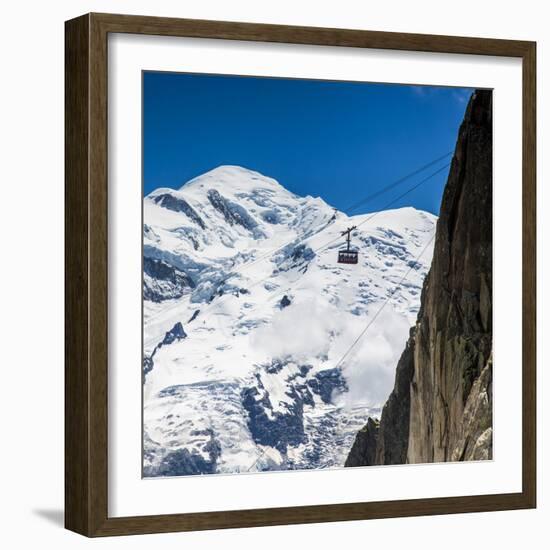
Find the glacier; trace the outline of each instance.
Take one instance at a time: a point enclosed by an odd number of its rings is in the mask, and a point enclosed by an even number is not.
[[[370,416],[377,417],[393,385],[395,366],[419,311],[421,287],[430,265],[437,216],[409,207],[351,216],[336,210],[318,197],[295,195],[273,179],[239,166],[221,166],[184,184],[180,189],[158,188],[143,199],[143,476],[153,477],[342,467],[356,433]],[[337,252],[343,245],[342,230],[357,224],[351,243],[359,252],[359,265],[337,264]],[[372,325],[341,363],[341,358],[371,321]]]

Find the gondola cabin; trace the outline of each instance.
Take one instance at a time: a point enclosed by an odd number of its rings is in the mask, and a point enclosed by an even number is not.
[[[351,233],[356,227],[356,225],[342,232],[342,236],[346,235],[346,242],[347,244],[346,249],[339,250],[338,255],[338,263],[347,264],[358,264],[358,250],[352,250],[350,241],[351,237]]]
[[[358,264],[358,252],[353,250],[340,250],[338,253],[338,263],[349,264]]]

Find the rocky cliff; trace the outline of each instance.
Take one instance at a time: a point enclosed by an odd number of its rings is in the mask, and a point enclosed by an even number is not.
[[[488,459],[492,458],[492,92],[478,90],[472,95],[459,131],[456,147],[443,197],[437,226],[432,265],[424,283],[419,314],[397,366],[394,388],[383,409],[379,423],[370,420],[357,435],[345,466],[355,466]]]

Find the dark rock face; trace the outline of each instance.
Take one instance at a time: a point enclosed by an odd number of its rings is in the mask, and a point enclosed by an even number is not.
[[[143,296],[144,300],[149,300],[158,303],[168,299],[174,299],[181,298],[187,289],[195,288],[195,283],[188,275],[165,262],[161,260],[150,258],[144,255],[143,262],[144,279],[143,282]]]
[[[291,301],[287,295],[285,294],[280,301],[279,305],[280,309],[283,309],[288,306],[291,305]]]
[[[414,353],[415,349],[414,328],[411,328],[409,340],[397,364],[394,388],[383,408],[380,423],[378,441],[375,455],[377,464],[402,464],[406,462],[408,446],[410,411],[410,387],[414,371]]]
[[[173,342],[182,340],[188,336],[185,332],[181,323],[177,322],[173,327],[173,328],[166,332],[163,339],[154,349],[150,356],[143,356],[143,379],[145,382],[145,376],[154,368],[154,357],[157,352],[162,346],[172,344]]]
[[[295,263],[301,261],[311,261],[315,257],[315,253],[311,248],[304,244],[301,244],[294,248],[291,255],[292,259]]]
[[[272,211],[265,211],[261,213],[261,215],[262,219],[268,223],[273,224],[277,224],[281,223],[281,221],[279,213],[275,210],[270,210]]]
[[[200,312],[200,309],[196,309],[193,313],[192,315],[188,321],[188,323],[190,323],[195,320],[198,316]]]
[[[241,394],[241,402],[248,415],[247,423],[252,437],[256,443],[276,448],[279,452],[285,455],[289,446],[297,446],[308,441],[304,423],[304,408],[316,406],[316,395],[320,398],[323,403],[331,403],[334,390],[344,391],[348,390],[344,377],[339,369],[329,369],[311,374],[312,365],[300,365],[297,370],[285,378],[281,371],[287,366],[288,361],[276,359],[269,364],[262,367],[268,375],[278,374],[285,386],[285,402],[273,405],[272,397],[262,381],[262,373],[257,373],[255,384],[243,390]]]
[[[288,445],[297,446],[305,441],[305,436],[303,418],[303,409],[305,396],[299,395],[295,388],[291,388],[293,400],[292,404],[288,405],[284,412],[273,412],[267,392],[258,400],[259,392],[256,387],[243,389],[242,400],[243,406],[248,413],[248,425],[252,436],[255,442],[264,445],[271,446],[278,449],[281,453],[286,453]],[[264,389],[260,379],[258,378],[258,388]]]
[[[369,416],[367,423],[357,434],[352,447],[344,465],[346,467],[370,466],[376,464],[376,450],[379,433],[379,422]]]
[[[163,345],[167,345],[187,337],[187,335],[185,332],[181,323],[177,322],[170,331],[166,332],[164,337],[162,341],[157,348],[157,349]]]
[[[207,193],[208,198],[213,207],[221,213],[226,221],[231,225],[239,225],[252,232],[257,228],[257,224],[253,218],[248,213],[245,208],[238,204],[234,203],[223,196],[216,189],[210,189]]]
[[[463,432],[464,408],[475,382],[488,363],[492,348],[492,93],[488,91],[477,91],[470,102],[460,132],[447,184],[444,192],[436,237],[433,262],[424,287],[422,313],[418,320],[415,338],[415,366],[411,389],[410,431],[407,459],[409,463],[453,460],[455,448]]]
[[[143,377],[145,380],[145,376],[153,369],[154,364],[153,360],[151,356],[144,356],[143,359]]]
[[[205,223],[199,215],[189,204],[189,203],[180,197],[176,197],[169,193],[166,193],[155,196],[152,200],[158,205],[170,210],[177,212],[181,212],[187,215],[188,218],[203,229],[207,228],[206,227]]]
[[[474,383],[464,408],[463,419],[461,430],[455,443],[451,459],[455,461],[462,460],[486,460],[492,458],[492,356]]]
[[[215,438],[211,429],[206,435],[210,437],[203,450],[208,454],[209,460],[205,459],[202,455],[194,451],[190,452],[187,448],[181,448],[170,452],[165,455],[159,465],[154,468],[145,469],[144,476],[178,476],[208,474],[215,473],[217,461],[221,453],[221,447],[219,443]]]
[[[375,464],[415,463],[492,458],[492,135],[492,92],[476,91],[471,98],[460,130],[437,225],[432,265],[423,287],[419,315],[397,367],[395,386],[382,411],[376,447]],[[362,449],[363,454],[371,456],[371,449]]]
[[[315,374],[316,375],[308,380],[308,385],[314,393],[318,394],[323,402],[328,405],[332,400],[332,395],[334,390],[347,391],[348,387],[340,369],[334,368],[330,369],[326,369]]]
[[[155,471],[154,475],[159,476],[178,476],[214,473],[215,469],[215,465],[205,460],[201,455],[189,452],[188,449],[183,448],[169,453],[164,457],[160,465]]]

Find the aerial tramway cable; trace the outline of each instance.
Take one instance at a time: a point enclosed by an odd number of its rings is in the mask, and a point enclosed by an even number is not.
[[[387,185],[383,188],[361,199],[352,205],[341,211],[349,214],[358,208],[398,186],[414,176],[417,175],[438,162],[446,158],[454,152],[451,151],[435,159]],[[305,237],[296,241],[296,239],[289,240],[278,247],[264,253],[257,258],[236,268],[231,276],[236,273],[240,273],[249,267],[268,257],[289,245],[294,243],[297,245],[311,237]],[[449,162],[415,186],[392,201],[390,205],[409,193],[451,165]],[[383,210],[389,206],[385,205],[381,210]]]
[[[412,192],[431,179],[449,167],[451,163],[448,163],[430,174],[398,196],[387,203],[378,211],[369,216],[364,220],[355,226],[354,229],[357,229],[373,219],[382,212],[393,205],[401,199]],[[297,245],[309,240],[313,236],[309,236],[297,241],[294,240],[268,252],[251,262],[244,264],[239,268],[235,269],[222,283],[225,282],[237,274],[241,273],[246,268],[256,263],[262,259],[284,248],[290,244],[294,243]],[[341,235],[312,250],[315,253],[322,250],[341,239]],[[270,275],[258,282],[262,282],[271,277]],[[446,155],[437,159],[445,158]],[[429,166],[434,163],[429,164],[424,166]],[[413,173],[418,173],[418,170]],[[403,181],[404,177],[400,179]]]
[[[401,278],[393,290],[377,310],[373,317],[368,322],[364,328],[351,344],[332,368],[336,369],[342,366],[349,355],[359,342],[365,335],[386,306],[393,297],[401,288],[403,284],[413,269],[415,269],[419,261],[435,238],[435,229],[432,236],[412,263],[409,268]],[[261,454],[255,460],[251,466],[246,471],[251,471],[252,469],[266,453],[266,450],[262,450]],[[337,427],[341,426],[343,423],[339,423]]]
[[[454,153],[450,151],[445,154],[422,166],[410,173],[389,184],[383,188],[362,199],[359,200],[342,211],[349,214],[361,206],[363,206],[375,198],[396,187],[405,181],[418,174]]]
[[[385,307],[397,292],[413,269],[415,269],[418,264],[419,259],[421,258],[435,238],[435,230],[434,233],[430,239],[426,244],[420,253],[415,259],[407,271],[399,281],[392,292],[390,294],[384,301],[373,317],[369,321],[362,331],[348,348],[336,364],[334,368],[336,369],[342,365],[347,357],[367,332],[377,318]]]
[[[357,229],[373,219],[382,212],[387,209],[431,179],[449,167],[451,163],[450,162],[430,174],[387,203],[378,211],[373,213],[357,224],[356,229]],[[252,261],[244,264],[234,270],[223,279],[219,284],[223,284],[249,267],[257,263],[266,257],[276,252],[293,243],[299,245],[313,237],[311,236],[296,241],[295,239],[281,246],[266,253]],[[341,239],[340,235],[312,250],[313,254],[323,250]],[[174,304],[173,306],[162,311],[148,318],[149,322],[156,319],[176,307],[180,304]],[[272,274],[271,274],[255,282],[248,286],[247,290],[260,284],[271,278]],[[202,313],[213,307],[214,302],[203,310]],[[231,296],[234,294],[226,294],[223,296]],[[221,304],[219,300],[215,304],[217,305]],[[433,163],[424,166],[433,165]],[[414,173],[418,173],[418,169]],[[404,181],[403,177],[400,181]]]
[[[364,220],[357,225],[356,229],[360,227],[371,220],[391,206],[392,206],[402,198],[412,192],[418,188],[426,182],[450,166],[450,162],[429,175],[403,193],[397,197],[393,199],[386,204],[378,211],[369,216]],[[337,241],[339,241],[341,237],[340,236],[335,238],[314,250],[316,252],[321,250],[332,244]]]

